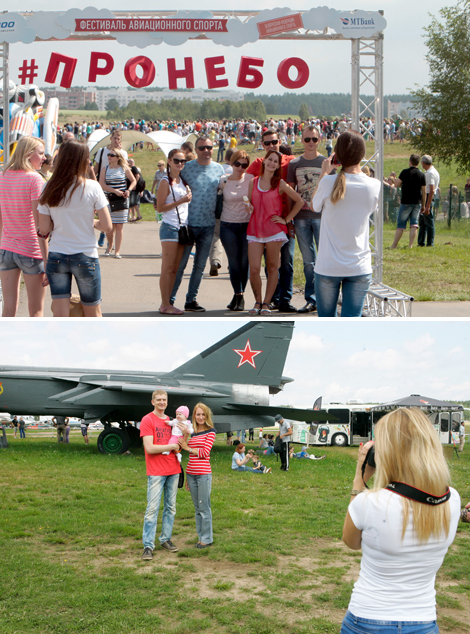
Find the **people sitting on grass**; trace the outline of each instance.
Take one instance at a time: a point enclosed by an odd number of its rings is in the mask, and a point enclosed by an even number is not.
[[[307,446],[303,446],[301,451],[299,452],[294,452],[294,448],[290,446],[290,453],[289,457],[292,458],[306,459],[315,460],[320,460],[326,458],[326,455],[318,456],[311,454],[308,453]]]
[[[252,468],[245,465],[253,458],[250,454],[245,454],[245,445],[241,442],[237,444],[235,452],[232,457],[232,463],[231,467],[233,471],[240,471],[244,472],[247,471],[260,474],[269,473],[264,467],[264,470]]]
[[[258,455],[253,451],[255,450],[249,450],[246,455],[251,455],[251,459],[252,459],[254,469],[259,470],[261,470],[267,473],[271,473],[272,469],[262,465]]]

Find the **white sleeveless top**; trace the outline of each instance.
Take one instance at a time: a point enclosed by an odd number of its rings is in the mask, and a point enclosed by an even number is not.
[[[178,229],[182,225],[188,225],[188,202],[186,202],[178,205],[178,212],[175,207],[169,211],[162,213],[162,222],[166,223]],[[187,191],[186,187],[180,179],[179,185],[175,182],[170,187],[170,191],[165,203],[170,204],[178,200],[186,195]],[[165,180],[169,183],[168,177],[164,177],[161,181]],[[172,193],[171,188],[173,189],[174,197]],[[178,213],[179,215],[179,222],[178,219]]]

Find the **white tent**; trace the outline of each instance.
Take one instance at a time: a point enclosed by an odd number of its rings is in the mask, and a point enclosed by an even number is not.
[[[127,151],[134,144],[142,142],[146,143],[151,142],[154,146],[159,146],[162,152],[167,156],[172,149],[180,148],[182,144],[188,141],[195,143],[198,135],[190,134],[184,137],[169,131],[159,131],[146,134],[136,130],[122,130],[122,148]],[[87,141],[90,157],[94,157],[98,150],[110,144],[111,133],[101,130],[95,130],[90,136]]]

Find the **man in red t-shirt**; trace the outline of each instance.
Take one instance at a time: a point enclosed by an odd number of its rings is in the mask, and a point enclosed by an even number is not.
[[[279,269],[279,278],[278,285],[271,301],[271,306],[278,309],[281,312],[292,313],[296,313],[297,309],[291,304],[293,293],[294,254],[295,248],[295,236],[293,232],[293,225],[289,223],[287,236],[289,240],[281,247],[281,261]],[[279,140],[277,131],[273,128],[269,128],[262,133],[262,143],[265,151],[272,150],[279,151]],[[281,178],[287,182],[287,171],[289,163],[296,157],[281,154]],[[263,158],[257,158],[247,169],[247,174],[252,174],[256,177],[259,176]],[[286,196],[283,197],[282,217],[286,217],[289,213],[289,208],[287,204]]]
[[[155,390],[152,395],[152,403],[154,410],[142,419],[140,427],[140,435],[143,439],[148,480],[147,499],[147,507],[144,520],[143,537],[144,552],[142,558],[146,560],[151,560],[153,556],[158,514],[162,493],[164,500],[162,518],[162,530],[159,540],[162,548],[171,552],[177,552],[178,548],[171,542],[172,531],[176,509],[176,499],[179,477],[181,469],[175,453],[179,449],[179,444],[167,444],[172,434],[172,428],[168,423],[169,417],[164,413],[168,403],[168,397],[166,392],[162,390]],[[163,452],[171,452],[164,456]]]

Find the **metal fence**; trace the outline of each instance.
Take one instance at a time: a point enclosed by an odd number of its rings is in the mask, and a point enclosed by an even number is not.
[[[448,227],[451,227],[453,221],[459,221],[470,218],[470,188],[463,193],[458,190],[457,186],[450,184],[448,189],[439,189],[434,198],[434,212],[436,221],[443,221],[447,223]],[[394,188],[384,183],[383,192],[383,206],[384,222],[396,223],[401,202],[401,188]]]

